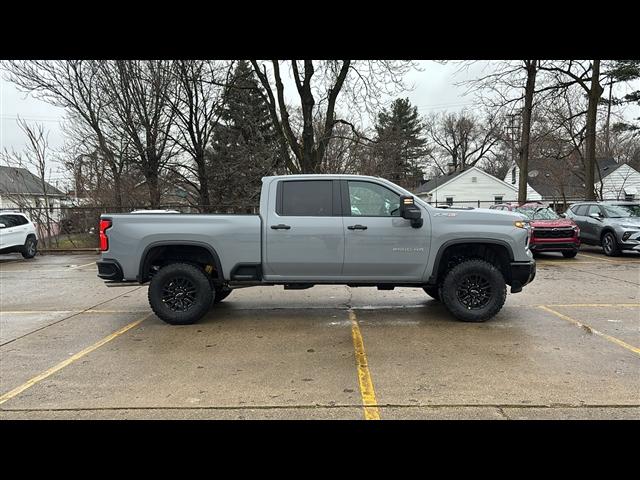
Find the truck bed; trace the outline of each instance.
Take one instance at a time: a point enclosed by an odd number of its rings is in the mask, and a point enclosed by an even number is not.
[[[238,263],[261,263],[261,219],[259,215],[176,214],[103,214],[102,219],[112,219],[112,226],[108,229],[109,249],[103,253],[102,259],[117,259],[122,269],[125,280],[135,280],[139,272],[141,259],[146,250],[160,242],[164,244],[174,241],[181,244],[189,243],[209,245],[218,252],[224,252],[220,259],[224,277],[228,278],[231,269]]]

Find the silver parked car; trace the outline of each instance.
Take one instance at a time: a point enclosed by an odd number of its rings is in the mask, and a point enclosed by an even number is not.
[[[582,202],[574,204],[567,210],[566,215],[577,223],[580,228],[580,236],[583,243],[594,245],[601,245],[606,255],[611,256],[619,255],[622,250],[631,250],[640,251],[640,203],[636,202]]]

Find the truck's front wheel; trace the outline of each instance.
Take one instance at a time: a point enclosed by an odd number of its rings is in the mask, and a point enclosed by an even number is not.
[[[208,310],[212,302],[214,293],[208,278],[204,271],[193,265],[184,263],[173,263],[162,268],[152,278],[149,286],[148,295],[150,306],[156,315],[167,323],[175,325],[185,325],[194,323],[202,317]]]
[[[445,277],[441,291],[441,299],[445,306],[457,319],[468,322],[484,322],[499,312],[506,299],[506,284],[502,273],[493,265],[483,260],[474,259],[462,262],[451,269]]]

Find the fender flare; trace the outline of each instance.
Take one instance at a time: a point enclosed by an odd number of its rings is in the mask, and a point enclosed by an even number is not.
[[[503,240],[496,239],[476,238],[470,237],[472,238],[461,238],[449,240],[445,242],[440,246],[436,255],[432,271],[427,283],[432,284],[436,283],[438,271],[441,259],[444,252],[448,247],[458,244],[466,244],[470,243],[475,244],[490,244],[499,245],[505,247],[509,256],[509,261],[514,262],[514,256],[513,251],[509,243]]]
[[[210,245],[204,242],[175,240],[173,241],[159,241],[148,244],[145,248],[140,258],[139,269],[136,279],[139,283],[143,283],[147,280],[144,280],[143,273],[147,270],[148,266],[147,262],[149,253],[153,248],[165,246],[193,246],[205,248],[213,257],[216,269],[220,274],[220,278],[224,280],[224,276],[220,259],[215,249]]]

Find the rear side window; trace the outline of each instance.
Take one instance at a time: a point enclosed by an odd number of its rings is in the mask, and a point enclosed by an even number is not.
[[[579,205],[572,208],[573,213],[580,216],[586,216],[586,213],[589,206],[587,205]]]
[[[28,221],[24,216],[20,215],[8,215],[8,217],[11,217],[13,221],[15,226],[17,226],[24,225],[28,223]]]
[[[277,211],[278,214],[284,216],[331,216],[333,207],[332,196],[332,180],[306,180],[304,181],[285,181],[281,182],[281,198]]]
[[[24,223],[20,223],[21,220],[24,220],[22,216],[16,215],[12,215],[6,214],[1,216],[0,217],[0,223],[4,224],[6,228],[9,228],[21,225],[26,223],[28,222],[24,221]]]

